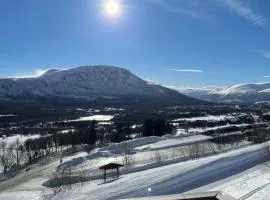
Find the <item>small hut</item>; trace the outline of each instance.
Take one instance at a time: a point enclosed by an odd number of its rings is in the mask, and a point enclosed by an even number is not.
[[[104,170],[104,182],[106,182],[108,173],[106,172],[109,170],[111,170],[111,173],[112,177],[116,177],[118,180],[119,176],[119,168],[122,167],[123,167],[123,165],[116,163],[110,163],[108,164],[107,164],[103,166],[102,166],[98,169],[103,170]]]

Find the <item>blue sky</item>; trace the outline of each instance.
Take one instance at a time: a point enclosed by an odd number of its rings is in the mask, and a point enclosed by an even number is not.
[[[128,69],[143,78],[152,80],[167,86],[188,87],[220,86],[241,83],[270,81],[270,31],[269,12],[270,0],[261,0],[257,1],[251,0],[118,0],[121,5],[121,13],[117,16],[105,16],[103,7],[104,1],[100,0],[0,0],[0,77],[14,77],[32,75],[49,68],[69,68],[84,65],[102,64],[120,66]]]

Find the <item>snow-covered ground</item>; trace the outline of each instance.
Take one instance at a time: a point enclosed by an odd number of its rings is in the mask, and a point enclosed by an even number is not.
[[[184,129],[182,128],[177,128],[176,131],[175,135],[177,136],[186,135],[191,134]]]
[[[18,115],[13,114],[9,114],[3,115],[0,114],[0,118],[5,117],[14,117]]]
[[[236,127],[240,128],[238,127],[244,128],[248,126],[250,126],[250,124],[245,124],[245,123],[243,124],[229,124],[221,126],[210,127],[202,128],[190,128],[189,131],[191,133],[202,133],[208,131],[216,130],[226,128],[232,127]]]
[[[72,121],[94,121],[92,120],[101,121],[109,121],[113,119],[115,117],[112,115],[91,115],[93,116],[80,117],[79,119],[71,120]]]
[[[35,139],[40,137],[40,135],[12,135],[14,136],[4,137],[0,138],[0,143],[2,142],[6,142],[6,145],[9,146],[11,144],[15,143],[18,138],[20,140],[18,141],[22,144],[28,139]]]
[[[165,139],[158,142],[153,143],[145,145],[142,145],[136,148],[138,150],[156,150],[161,149],[178,146],[185,145],[198,142],[206,141],[212,138],[213,137],[202,135],[194,135],[194,136],[179,138],[175,138]]]
[[[190,192],[213,191],[218,191],[222,190],[222,191],[232,195],[237,199],[254,200],[269,200],[270,192],[270,162],[264,163],[251,168],[241,173],[213,183],[196,189]]]
[[[40,135],[36,135],[38,134],[34,135],[16,135],[5,137],[5,136],[0,138],[0,144],[4,144],[3,143],[7,146],[4,147],[7,148],[11,146],[9,145],[15,145],[17,139],[19,140],[19,144],[22,145],[23,145],[26,140],[31,139],[35,139],[40,137]],[[3,168],[2,163],[0,163],[0,172],[2,172]],[[1,176],[0,178],[1,180]]]
[[[102,121],[97,123],[99,124],[97,125],[112,125],[113,123],[114,122],[106,121],[104,122]]]
[[[248,115],[245,113],[229,113],[231,114],[217,115],[209,115],[197,117],[181,118],[172,120],[173,123],[177,122],[186,121],[190,122],[199,121],[209,121],[214,122],[226,120],[234,120],[240,117],[244,117]]]
[[[72,132],[72,133],[76,131],[75,129],[66,129],[58,132],[64,134],[68,133]]]
[[[88,155],[81,157],[77,157],[73,159],[63,163],[59,169],[71,168],[76,171],[79,170],[93,170],[98,168],[98,166],[101,166],[110,162],[122,163],[123,159],[123,155],[128,151],[132,153],[131,158],[132,156],[133,165],[138,166],[146,165],[151,163],[156,162],[157,153],[161,156],[160,160],[172,160],[177,158],[181,158],[188,157],[190,152],[190,144],[201,143],[206,154],[214,151],[211,149],[216,147],[210,143],[202,143],[208,141],[212,137],[201,135],[196,135],[194,136],[180,138],[164,136],[165,137],[158,137],[154,136],[143,138],[134,139],[132,140],[119,143],[113,143],[106,147],[101,148],[94,151]],[[218,151],[217,146],[215,151]]]
[[[240,173],[265,161],[263,149],[259,146],[248,147],[243,149],[206,158],[178,163],[134,173],[124,175],[118,180],[104,184],[103,184],[102,180],[93,181],[89,182],[84,186],[77,187],[73,190],[58,195],[53,199],[87,199],[90,194],[92,199],[112,199],[138,197],[152,195],[163,195],[187,192],[196,188],[213,183]],[[151,193],[148,193],[148,188],[151,188]],[[221,190],[224,188],[218,188]]]
[[[174,135],[179,136],[190,135],[203,133],[209,131],[215,131],[215,130],[227,128],[232,127],[242,128],[244,129],[252,124],[248,124],[244,123],[242,124],[229,124],[220,126],[208,127],[206,127],[190,128],[186,130],[182,128],[177,128],[176,130],[176,134]]]
[[[181,118],[172,120],[173,122],[184,121],[192,121],[190,122],[195,121],[203,120],[210,121],[220,121],[228,119],[232,119],[236,117],[235,116],[227,115],[220,115],[216,116],[212,115],[206,115],[208,116],[197,117],[185,118]]]
[[[114,199],[146,196],[151,195],[163,195],[203,190],[207,191],[222,190],[237,198],[248,194],[259,187],[265,185],[270,177],[270,169],[261,163],[266,161],[265,156],[264,146],[258,145],[249,145],[249,146],[193,160],[187,160],[175,159],[170,162],[161,160],[161,162],[149,164],[142,166],[135,166],[134,170],[128,171],[122,168],[122,174],[119,180],[111,181],[104,184],[102,180],[91,180],[83,184],[77,184],[70,190],[57,194],[53,199],[57,200],[66,199]],[[148,159],[155,154],[157,148],[161,155],[187,147],[182,145],[200,142],[207,145],[208,136],[198,135],[184,137],[153,137],[136,139],[118,144],[112,144],[106,147],[97,149],[90,154],[83,152],[62,159],[64,164],[73,164],[76,168],[73,170],[95,170],[101,165],[121,159],[121,153],[126,151],[127,148],[132,148],[135,152],[134,159],[141,161]],[[10,179],[10,187],[4,186],[4,183],[0,183],[0,199],[14,200],[17,199],[43,199],[45,194],[49,189],[41,185],[52,176],[52,172],[60,165],[59,160],[44,166],[33,167],[29,172],[22,172],[21,179]],[[260,195],[261,199],[267,199],[267,184],[265,190],[261,190],[253,195]],[[244,180],[250,180],[246,185]],[[148,192],[148,188],[151,188],[151,193]],[[1,190],[4,187],[9,189]],[[254,198],[247,200],[255,200]]]
[[[104,151],[108,151],[111,153],[122,153],[127,149],[131,149],[145,145],[158,142],[159,141],[164,140],[164,138],[155,136],[151,136],[149,137],[139,138],[131,140],[118,143],[111,143],[109,146],[98,149]]]
[[[105,106],[104,111],[123,111],[126,109],[120,108],[106,107]]]
[[[118,161],[122,162],[121,157],[122,159],[122,154],[126,152],[127,150],[131,149],[151,143],[154,143],[163,140],[164,138],[153,136],[150,137],[133,139],[134,140],[126,141],[119,143],[112,143],[108,146],[103,147],[95,150],[89,154],[88,155],[78,156],[73,158],[69,160],[64,159],[63,165],[59,166],[59,169],[71,168],[74,170],[89,170],[96,169],[100,166],[104,164],[106,164],[110,162],[114,162]]]

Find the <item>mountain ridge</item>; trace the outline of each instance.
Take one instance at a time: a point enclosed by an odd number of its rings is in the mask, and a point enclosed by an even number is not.
[[[214,102],[225,103],[223,102],[230,103],[241,103],[254,104],[258,104],[258,102],[269,102],[270,105],[270,82],[265,82],[263,83],[256,83],[240,84],[228,86],[217,88],[212,89],[208,88],[199,88],[179,89],[178,91],[186,95],[191,97]]]
[[[21,101],[37,100],[42,101],[46,99],[54,100],[52,99],[67,99],[71,101],[87,101],[91,102],[101,100],[106,101],[120,99],[129,99],[132,95],[135,99],[140,96],[141,102],[143,98],[147,99],[156,98],[163,99],[164,102],[168,101],[175,102],[179,101],[178,103],[183,105],[190,104],[205,104],[205,102],[188,97],[174,90],[169,89],[160,85],[151,84],[135,75],[128,70],[120,67],[100,65],[96,65],[92,66],[83,66],[66,70],[50,69],[40,76],[33,78],[7,79],[0,79],[0,99],[20,100]]]

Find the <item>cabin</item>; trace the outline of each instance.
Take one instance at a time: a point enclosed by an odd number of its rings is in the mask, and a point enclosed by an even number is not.
[[[111,163],[107,164],[103,166],[99,167],[99,169],[104,171],[104,181],[105,183],[109,174],[107,173],[108,171],[109,169],[111,173],[110,172],[111,177],[116,178],[118,179],[119,177],[119,168],[122,167],[123,167],[123,165],[116,163]]]

